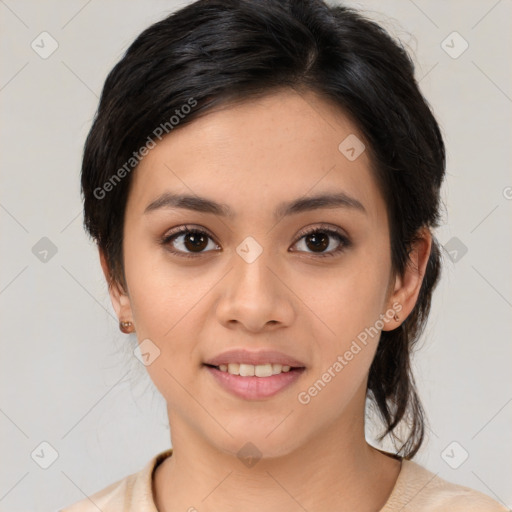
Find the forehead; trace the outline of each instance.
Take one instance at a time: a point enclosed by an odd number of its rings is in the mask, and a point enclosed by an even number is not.
[[[362,138],[357,128],[339,108],[311,93],[298,93],[292,90],[284,90],[264,97],[215,109],[172,132],[155,145],[142,160],[133,175],[128,208],[142,214],[147,205],[163,192],[170,192],[207,197],[219,202],[228,203],[236,219],[273,210],[279,204],[299,197],[329,192],[344,192],[362,203],[370,216],[381,216],[385,205],[372,173],[368,153],[362,149]]]

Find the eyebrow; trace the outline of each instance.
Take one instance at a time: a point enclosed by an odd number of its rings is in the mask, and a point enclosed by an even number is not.
[[[356,210],[366,214],[366,210],[361,202],[343,192],[336,193],[326,193],[313,196],[304,197],[279,204],[274,213],[275,219],[277,220],[290,215],[319,209],[336,208],[344,208]],[[224,217],[234,218],[235,214],[227,204],[217,202],[207,198],[193,195],[181,194],[177,194],[166,192],[161,195],[151,202],[144,210],[144,214],[161,209],[170,208],[178,208],[190,210],[203,213],[208,213]]]

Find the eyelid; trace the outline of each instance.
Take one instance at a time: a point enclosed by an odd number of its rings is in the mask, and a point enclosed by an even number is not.
[[[201,226],[197,225],[185,224],[187,225],[181,225],[171,229],[166,232],[162,237],[162,241],[169,240],[172,236],[180,234],[185,234],[189,231],[195,232],[194,231],[203,233],[210,237],[217,245],[221,245],[216,241],[216,239],[213,234],[207,229]]]
[[[295,243],[301,238],[305,235],[310,234],[308,233],[319,231],[323,231],[334,232],[339,235],[343,238],[348,239],[348,235],[340,228],[330,224],[324,223],[318,224],[312,224],[301,229],[297,235],[297,239]]]

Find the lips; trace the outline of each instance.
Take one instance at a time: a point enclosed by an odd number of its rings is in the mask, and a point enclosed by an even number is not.
[[[260,400],[267,399],[287,389],[300,379],[306,368],[303,362],[287,354],[273,350],[252,351],[245,349],[233,349],[206,360],[203,365],[208,372],[220,386],[234,396],[247,400]]]

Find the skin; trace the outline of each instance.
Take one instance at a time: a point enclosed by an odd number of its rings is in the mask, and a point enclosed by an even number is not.
[[[364,439],[364,415],[366,382],[379,337],[375,337],[305,406],[296,399],[299,392],[306,390],[349,348],[354,339],[396,303],[400,305],[399,321],[388,320],[382,329],[395,330],[416,304],[431,246],[431,234],[425,228],[410,255],[412,263],[403,276],[392,276],[389,231],[385,202],[372,175],[367,151],[351,162],[337,148],[348,135],[360,133],[342,112],[314,94],[283,90],[261,98],[218,109],[172,132],[151,150],[134,173],[126,209],[123,246],[127,290],[113,282],[109,292],[119,319],[133,321],[139,342],[149,338],[161,352],[146,370],[166,400],[174,454],[155,470],[153,489],[159,511],[211,510],[278,511],[378,511],[388,499],[400,471],[400,461],[373,448]],[[293,385],[266,400],[242,400],[224,391],[201,363],[231,348],[274,349],[304,361],[307,369]],[[341,190],[360,201],[367,213],[348,208],[319,209],[292,215],[276,222],[272,214],[278,204],[307,195]],[[228,204],[237,215],[232,219],[212,214],[167,208],[144,214],[145,207],[164,191],[190,193]],[[172,228],[186,225],[206,229],[212,236],[203,252],[190,259],[173,255],[158,241]],[[342,229],[352,243],[339,254],[323,258],[297,234],[303,228],[323,224]],[[250,235],[262,246],[261,256],[249,264],[235,250]],[[237,456],[237,451],[250,440],[262,454],[262,459],[248,469]],[[182,244],[184,235],[174,240],[173,249],[192,252]],[[99,253],[107,281],[111,277],[103,253]],[[327,253],[338,247],[338,240],[331,236]]]

